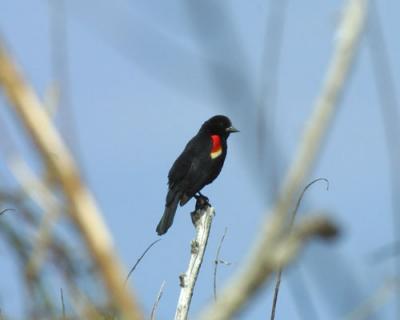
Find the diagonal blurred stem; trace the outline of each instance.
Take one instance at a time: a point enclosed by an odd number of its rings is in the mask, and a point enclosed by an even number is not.
[[[379,17],[378,7],[374,0],[372,0],[368,24],[368,30],[367,37],[370,56],[373,69],[375,82],[379,97],[383,124],[388,155],[390,175],[389,176],[391,188],[390,194],[392,206],[393,228],[394,243],[400,243],[400,199],[398,195],[400,191],[400,172],[399,168],[400,158],[400,143],[399,139],[400,133],[399,126],[400,122],[399,107],[392,71],[385,41]],[[397,318],[400,318],[400,291],[396,291],[397,298],[396,301],[396,308]],[[396,256],[394,260],[396,273],[400,278],[400,256]]]
[[[263,56],[261,70],[261,90],[257,104],[257,117],[256,121],[257,131],[257,150],[259,165],[262,175],[263,181],[267,182],[267,189],[271,194],[271,199],[275,199],[278,188],[279,178],[281,171],[279,165],[280,151],[276,142],[276,117],[279,76],[279,71],[283,38],[288,1],[284,0],[279,1],[269,0],[268,12],[266,30],[264,40]]]
[[[63,190],[68,203],[70,216],[84,239],[92,257],[98,267],[110,297],[125,318],[132,320],[143,318],[134,298],[123,284],[123,269],[113,247],[112,240],[95,202],[90,192],[82,182],[75,163],[57,131],[51,123],[44,109],[36,95],[29,85],[25,82],[22,75],[2,44],[0,44],[0,83],[3,87],[12,107],[28,131],[38,150],[51,171],[58,180]]]
[[[376,291],[371,294],[362,304],[358,306],[342,319],[345,320],[359,320],[370,319],[373,314],[377,312],[377,310],[383,306],[388,303],[388,301],[394,294],[398,292],[400,288],[398,279],[387,279],[380,285]]]
[[[236,312],[243,307],[247,300],[259,290],[264,282],[271,276],[272,271],[264,269],[267,262],[265,253],[269,250],[275,250],[274,245],[282,235],[283,230],[287,229],[287,225],[294,199],[299,194],[302,185],[309,174],[319,155],[323,141],[327,133],[351,69],[357,49],[366,14],[366,0],[349,0],[346,4],[342,20],[339,26],[337,41],[322,89],[315,103],[314,110],[309,119],[294,159],[285,179],[277,201],[270,215],[267,215],[249,256],[240,270],[222,291],[217,300],[206,308],[201,315],[201,319],[231,319]]]
[[[78,163],[81,163],[79,140],[77,134],[72,105],[70,80],[69,73],[69,61],[68,56],[69,52],[67,23],[68,21],[66,2],[65,0],[48,0],[49,12],[50,36],[50,42],[51,50],[50,54],[52,70],[52,77],[55,82],[59,96],[59,102],[58,109],[60,124],[60,131]]]

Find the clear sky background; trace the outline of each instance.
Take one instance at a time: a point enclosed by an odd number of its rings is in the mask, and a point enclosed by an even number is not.
[[[225,113],[241,132],[229,138],[229,151],[222,173],[214,183],[204,189],[217,213],[202,271],[195,291],[191,312],[194,317],[212,297],[212,276],[215,253],[224,229],[229,228],[220,255],[232,265],[219,267],[218,285],[222,286],[239,267],[256,235],[259,225],[271,204],[277,181],[281,181],[293,155],[320,88],[335,42],[335,32],[344,2],[340,1],[271,1],[139,1],[69,0],[62,11],[58,1],[28,0],[1,1],[0,8],[0,34],[41,98],[60,74],[64,105],[56,119],[75,153],[87,181],[97,199],[114,239],[116,248],[126,266],[132,266],[148,244],[157,238],[155,228],[163,211],[168,170],[186,143],[197,131],[202,123],[212,115]],[[339,240],[331,244],[316,242],[309,246],[294,266],[285,270],[277,310],[277,319],[340,319],[371,296],[387,280],[395,275],[393,256],[374,263],[368,257],[382,246],[393,243],[393,209],[391,197],[389,158],[379,97],[377,91],[368,34],[364,34],[356,62],[332,127],[311,179],[325,176],[330,182],[329,190],[322,184],[315,185],[307,193],[299,214],[322,209],[329,211],[342,230]],[[159,308],[160,319],[172,319],[179,292],[178,275],[186,270],[190,241],[194,234],[189,215],[194,205],[193,201],[178,210],[173,227],[142,261],[130,280],[144,311],[149,314],[162,281],[167,281]],[[400,3],[393,1],[376,1],[395,90],[399,90],[400,44],[398,38]],[[23,298],[11,254],[0,244],[0,273],[7,276],[0,280],[0,307],[9,314],[19,315],[24,310]],[[269,319],[273,284],[269,283],[238,319]],[[394,295],[369,319],[395,319]],[[16,124],[1,94],[0,115],[15,133]],[[29,153],[22,134],[15,134],[23,153]],[[261,137],[257,134],[260,123],[266,131]],[[273,32],[283,27],[281,40]],[[3,162],[0,167],[7,179],[6,169]],[[264,110],[265,118],[260,117],[260,110]],[[375,46],[382,53],[383,46]],[[66,37],[60,32],[65,27]]]

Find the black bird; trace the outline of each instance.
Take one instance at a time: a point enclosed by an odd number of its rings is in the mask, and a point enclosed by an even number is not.
[[[204,122],[199,131],[188,143],[182,153],[175,161],[168,175],[168,183],[169,189],[166,198],[165,211],[156,229],[158,235],[165,234],[173,222],[178,203],[182,206],[188,202],[192,197],[203,196],[200,191],[204,186],[211,183],[219,174],[223,166],[227,151],[227,139],[231,133],[239,131],[233,127],[229,118],[222,115],[217,115]]]

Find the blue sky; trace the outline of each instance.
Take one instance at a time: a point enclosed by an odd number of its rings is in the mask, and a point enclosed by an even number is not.
[[[168,170],[176,157],[205,120],[215,114],[227,114],[242,132],[229,138],[229,153],[221,176],[205,190],[217,212],[206,257],[193,299],[192,314],[196,314],[212,297],[212,269],[216,248],[226,226],[228,231],[222,250],[223,259],[232,262],[231,266],[220,266],[218,284],[223,285],[240,265],[271,202],[271,189],[267,168],[271,167],[271,157],[278,160],[273,173],[281,179],[291,160],[320,88],[334,44],[336,28],[343,2],[287,1],[276,94],[275,117],[266,121],[273,124],[275,144],[264,146],[262,169],[258,161],[256,128],[257,104],[262,94],[261,81],[269,71],[263,69],[266,22],[271,5],[269,1],[196,2],[192,1],[89,1],[82,2],[70,0],[66,6],[67,49],[69,85],[68,98],[78,141],[77,155],[86,179],[97,199],[124,263],[131,267],[147,245],[156,238],[155,228],[163,210]],[[330,182],[329,191],[322,185],[315,185],[307,193],[300,214],[321,209],[329,211],[342,228],[342,235],[335,244],[314,243],[308,248],[294,266],[285,271],[277,314],[278,319],[303,319],[302,312],[310,319],[312,310],[297,310],[296,303],[306,294],[300,289],[305,285],[319,319],[339,319],[373,293],[383,281],[394,274],[393,258],[372,265],[366,257],[384,244],[393,243],[393,227],[389,163],[381,112],[367,42],[364,34],[353,71],[325,145],[311,178],[326,177]],[[41,98],[54,80],[51,56],[49,5],[47,1],[16,1],[3,1],[0,7],[0,33]],[[178,276],[186,267],[193,230],[189,216],[193,202],[178,211],[173,227],[144,259],[132,277],[132,284],[145,311],[149,313],[162,281],[166,280],[165,292],[159,307],[160,319],[172,318],[179,291]],[[378,7],[396,90],[400,87],[398,77],[400,44],[397,39],[399,3],[379,1]],[[13,275],[0,282],[0,307],[8,313],[20,314],[23,306],[12,257],[3,246],[0,252],[2,273]],[[239,318],[244,319],[261,319],[269,316],[272,290],[270,283]],[[376,319],[394,319],[393,297],[376,315]],[[2,96],[0,115],[15,129],[15,123]],[[57,119],[63,125],[65,113],[61,112]],[[21,142],[24,155],[31,149]],[[18,142],[25,136],[17,134]]]

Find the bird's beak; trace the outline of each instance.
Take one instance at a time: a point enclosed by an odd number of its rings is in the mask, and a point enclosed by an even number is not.
[[[226,132],[232,133],[239,132],[241,132],[239,130],[232,126],[231,126],[227,128],[226,127]]]

